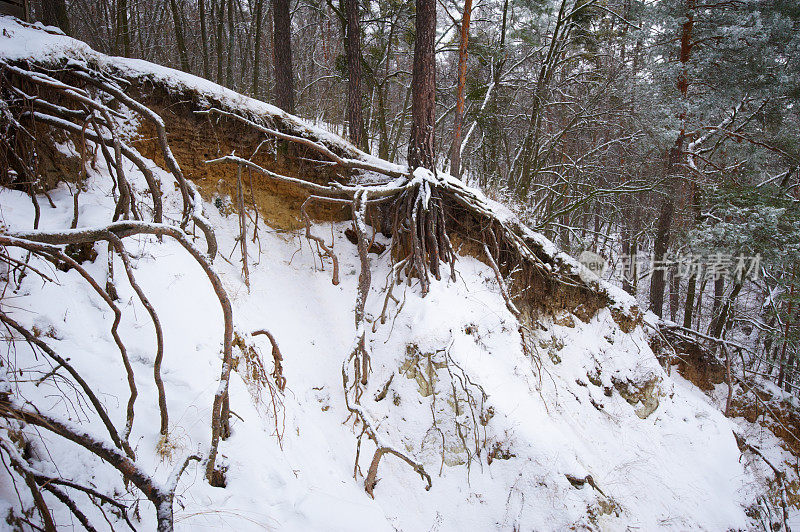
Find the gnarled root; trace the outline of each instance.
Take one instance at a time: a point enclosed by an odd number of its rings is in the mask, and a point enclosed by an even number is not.
[[[431,273],[437,281],[441,279],[440,262],[451,265],[450,277],[455,279],[454,265],[456,256],[447,234],[441,197],[440,184],[429,170],[423,169],[416,169],[414,177],[393,204],[392,255],[398,261],[407,260],[405,271],[407,275],[418,277],[423,297],[429,292]]]

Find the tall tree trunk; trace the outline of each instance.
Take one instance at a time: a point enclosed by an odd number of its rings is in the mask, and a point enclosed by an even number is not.
[[[625,262],[623,277],[623,290],[636,297],[637,288],[636,278],[638,274],[637,261],[638,246],[635,238],[631,235],[632,231],[628,230],[629,233],[623,243],[623,258]]]
[[[561,61],[561,54],[568,41],[573,25],[569,22],[570,16],[567,10],[568,0],[562,0],[561,2],[546,56],[542,62],[537,79],[531,104],[531,112],[527,131],[524,136],[521,150],[522,158],[522,164],[517,185],[517,192],[521,199],[526,199],[535,174],[537,174],[542,163],[540,159],[540,136],[542,125],[542,113],[546,104],[545,93]],[[510,174],[509,179],[514,177]]]
[[[348,71],[347,116],[349,127],[349,137],[352,143],[361,149],[366,149],[366,137],[364,131],[364,120],[362,114],[362,100],[361,35],[358,0],[343,0],[345,4],[346,17],[345,32],[345,43]]]
[[[377,117],[379,134],[378,151],[378,157],[385,160],[389,160],[389,150],[390,146],[389,141],[389,134],[386,116],[386,100],[385,102],[386,81],[379,88],[377,93],[378,99]]]
[[[224,41],[225,0],[220,0],[218,7],[216,9],[217,21],[216,33],[216,52],[217,56],[216,83],[223,84],[223,73],[224,55],[223,51]]]
[[[478,122],[482,117],[486,117],[491,125],[489,130],[482,133],[489,140],[489,144],[495,145],[496,137],[500,136],[501,129],[497,117],[496,100],[497,94],[501,92],[503,70],[507,57],[505,50],[505,44],[507,31],[508,0],[504,0],[503,4],[500,34],[497,57],[493,62],[491,69],[493,76],[486,90],[483,102],[477,112],[472,124],[461,142],[460,150],[463,152],[477,126]],[[490,159],[483,156],[484,168],[479,174],[479,182],[482,187],[487,185],[492,170],[486,167],[485,162]],[[504,179],[509,179],[513,171],[513,163],[508,165]]]
[[[275,85],[275,99],[277,106],[289,113],[294,113],[294,99],[293,76],[291,45],[291,27],[289,0],[274,0],[273,5]]]
[[[717,324],[719,320],[723,302],[725,283],[724,277],[720,274],[714,279],[714,296],[712,305],[711,320],[708,331],[711,335],[717,328]]]
[[[665,286],[665,268],[664,264],[670,238],[670,232],[674,211],[674,203],[671,197],[667,196],[662,201],[659,213],[657,232],[654,247],[653,260],[655,266],[651,275],[650,294],[650,310],[660,317],[662,317]],[[682,136],[676,146],[671,149],[668,157],[667,176],[671,175],[679,154],[682,141]]]
[[[461,132],[463,125],[463,120],[465,104],[465,90],[467,63],[467,59],[469,28],[472,8],[472,0],[465,0],[464,10],[461,25],[461,35],[459,47],[458,76],[456,98],[456,104],[453,131],[453,142],[451,150],[451,174],[458,178],[461,178]]]
[[[688,328],[692,328],[695,293],[696,295],[697,275],[693,274],[688,278],[687,291],[684,312],[683,327]]]
[[[674,266],[670,268],[670,297],[669,301],[670,313],[670,320],[674,322],[676,320],[679,308],[680,284],[680,279],[677,267]]]
[[[147,58],[144,41],[143,33],[141,29],[133,34],[137,42],[136,42],[139,55],[139,58],[147,60]],[[131,10],[131,15],[130,19],[136,28],[142,28],[140,12],[141,7],[138,3],[134,3]]]
[[[226,72],[226,81],[225,85],[231,89],[235,89],[235,86],[233,78],[233,63],[235,62],[234,45],[235,40],[234,11],[234,5],[233,0],[228,0],[227,14],[228,22],[228,41]]]
[[[689,81],[688,76],[688,66],[693,45],[692,38],[694,19],[695,0],[686,0],[686,20],[682,26],[680,41],[680,52],[679,59],[682,67],[677,80],[677,86],[681,94],[684,110],[681,114],[681,130],[674,146],[670,151],[668,158],[666,176],[669,182],[673,181],[672,176],[679,160],[683,156],[682,152],[688,117],[685,110],[688,98]],[[656,264],[663,264],[669,244],[675,206],[672,194],[668,193],[663,199],[659,215],[658,228],[654,250],[654,260]],[[650,308],[657,316],[662,316],[665,284],[663,268],[654,271],[651,278],[650,297]]]
[[[116,29],[116,52],[120,55],[127,57],[130,56],[130,31],[129,24],[127,0],[118,0],[116,6],[117,6],[116,15],[117,20]]]
[[[377,96],[378,100],[376,109],[377,117],[379,138],[378,143],[378,157],[389,161],[390,153],[391,135],[387,120],[387,98],[389,93],[390,83],[389,85],[390,68],[396,24],[390,23],[388,37],[386,41],[386,47],[383,59],[384,65],[384,73],[382,81],[376,82],[377,88]]]
[[[413,85],[409,85],[407,88],[405,98],[400,112],[400,116],[393,126],[394,132],[392,145],[390,153],[389,161],[394,162],[398,156],[398,150],[399,152],[401,133],[405,126],[405,122],[407,117],[409,105],[409,101],[411,98]],[[398,127],[395,129],[395,124]]]
[[[67,15],[65,0],[42,0],[42,11],[41,22],[46,25],[59,27],[65,34],[70,35],[70,30],[69,21]]]
[[[719,314],[714,328],[711,332],[712,336],[719,338],[723,337],[727,325],[732,313],[733,306],[739,293],[743,287],[744,279],[738,279],[735,284],[731,292],[719,309]]]
[[[708,279],[707,275],[699,274],[700,287],[696,294],[696,301],[694,314],[696,318],[697,323],[696,330],[701,330],[703,321],[703,300],[704,294],[706,290]]]
[[[205,0],[198,0],[199,15],[202,47],[203,73],[204,78],[209,79],[211,75],[210,71],[208,49],[208,34],[206,25],[205,4]]]
[[[435,52],[434,47],[436,28],[436,0],[416,0],[415,30],[416,30],[412,74],[412,119],[408,158],[408,163],[411,170],[420,166],[435,171],[435,152],[434,137],[435,115]]]
[[[273,13],[273,3],[270,1],[267,6],[265,16],[265,20],[266,26],[264,35],[265,41],[265,50],[266,52],[264,57],[265,63],[264,71],[266,80],[265,83],[265,92],[274,90],[273,85],[274,81],[271,77],[270,74],[274,72],[274,62],[271,62],[274,57],[274,26],[273,22],[274,18]],[[264,99],[267,99],[266,94]]]
[[[184,72],[189,72],[189,66],[188,55],[183,32],[182,15],[178,7],[176,0],[170,0],[170,6],[172,13],[176,38],[176,42],[178,49],[181,68]]]
[[[260,79],[260,70],[262,18],[263,0],[256,0],[255,19],[254,23],[255,27],[254,58],[252,90],[252,95],[254,98],[258,98],[259,85]]]
[[[622,255],[623,267],[622,284],[623,290],[632,295],[636,295],[637,260],[638,246],[636,237],[638,229],[637,224],[636,207],[632,196],[624,197],[623,211],[625,219],[622,222]]]

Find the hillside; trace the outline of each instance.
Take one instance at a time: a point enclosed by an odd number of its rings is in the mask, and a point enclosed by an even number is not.
[[[65,359],[89,386],[136,456],[128,459],[163,493],[174,487],[174,524],[177,529],[387,530],[752,529],[783,521],[772,472],[758,455],[740,450],[733,432],[743,435],[775,464],[796,462],[770,431],[721,414],[715,395],[709,396],[659,361],[650,346],[656,325],[625,292],[599,279],[543,237],[524,227],[509,210],[444,173],[414,172],[361,153],[345,141],[282,111],[195,77],[144,62],[105,56],[70,38],[2,16],[3,128],[12,129],[26,120],[51,181],[31,193],[12,164],[0,193],[3,292],[0,307],[6,328],[1,377],[0,453],[9,465],[0,474],[0,512],[11,529],[39,524],[41,504],[28,486],[43,477],[65,479],[109,495],[120,507],[56,482],[77,505],[77,514],[54,492],[39,492],[55,523],[80,528],[79,512],[97,528],[123,528],[125,515],[134,529],[151,530],[168,519],[101,454],[124,457],[125,445],[113,446],[103,422],[73,375],[43,352],[42,343]],[[454,253],[449,262],[403,270],[401,237],[368,197],[406,193],[415,179],[425,206],[438,200]],[[63,91],[87,91],[107,121],[97,129],[139,153],[151,177],[109,141],[107,159],[89,135],[85,146],[74,132],[26,112],[16,88],[31,95],[34,86],[53,114],[77,121],[75,99]],[[116,80],[127,95],[159,113],[190,192],[188,201],[171,163],[155,142],[155,126],[106,91],[68,77],[81,70]],[[312,164],[305,146],[268,145],[253,157],[265,138],[240,118],[323,147],[348,164]],[[34,244],[58,246],[104,289],[109,278],[117,295],[112,305],[54,250],[36,252]],[[310,209],[309,239],[302,211],[308,195],[354,190],[341,204]],[[120,165],[141,220],[111,221],[120,205]],[[233,152],[277,178],[244,165],[239,192],[235,161],[205,164]],[[99,453],[63,435],[69,431],[104,442]],[[63,245],[91,233],[100,235],[77,253]],[[170,416],[166,433],[159,432],[161,395]],[[111,330],[117,330],[131,368],[127,373]],[[163,214],[157,222],[152,182],[158,182]],[[152,320],[153,308],[163,333],[163,362]],[[247,278],[242,272],[240,233],[245,229]],[[226,328],[222,291],[230,302],[232,331]],[[135,417],[130,416],[130,372],[136,387]],[[195,112],[220,109],[211,126]],[[206,258],[210,228],[219,253]],[[228,361],[232,370],[228,391],[220,392]],[[44,416],[69,422],[60,434]],[[206,475],[211,448],[218,443],[216,462]],[[124,240],[124,252],[110,251],[117,238]],[[787,483],[797,487],[797,475],[789,469]],[[335,253],[339,283],[332,282]],[[791,504],[789,522],[800,517]]]

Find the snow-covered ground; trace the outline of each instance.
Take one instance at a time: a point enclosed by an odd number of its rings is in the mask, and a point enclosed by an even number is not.
[[[227,488],[211,488],[193,464],[181,480],[174,511],[180,529],[423,530],[505,529],[550,530],[587,526],[608,529],[735,529],[753,526],[744,511],[763,491],[761,477],[741,457],[731,432],[735,427],[704,394],[682,378],[666,376],[650,349],[643,329],[625,335],[604,310],[587,324],[567,315],[538,323],[531,356],[523,354],[517,322],[507,310],[490,269],[474,258],[459,258],[457,282],[437,281],[424,300],[415,286],[394,289],[403,308],[390,303],[389,319],[371,334],[372,376],[361,403],[380,424],[380,432],[399,449],[423,462],[434,481],[430,492],[406,464],[387,454],[381,461],[374,501],[363,490],[363,477],[353,478],[357,429],[348,418],[343,399],[341,364],[349,352],[355,331],[353,313],[359,266],[356,248],[342,236],[346,224],[315,226],[315,233],[334,238],[341,269],[341,284],[333,286],[330,272],[300,235],[259,227],[260,247],[251,243],[251,291],[245,288],[235,252],[214,262],[232,299],[237,330],[243,334],[266,327],[275,335],[283,354],[287,387],[276,419],[267,390],[258,398],[236,372],[232,381],[233,436],[221,444],[222,459],[229,467]],[[127,239],[137,278],[158,312],[165,334],[164,378],[170,414],[170,458],[156,452],[159,440],[157,397],[152,377],[155,337],[149,318],[125,279],[119,258],[114,270],[123,318],[120,331],[134,365],[139,393],[132,439],[139,463],[162,479],[186,453],[204,449],[209,439],[210,408],[219,372],[223,326],[219,304],[202,270],[178,244],[145,237]],[[34,259],[32,263],[58,282],[47,283],[30,273],[16,291],[9,287],[0,304],[16,320],[39,331],[46,342],[72,362],[98,392],[118,426],[124,423],[127,383],[109,330],[114,316],[74,270],[64,273]],[[90,425],[95,434],[102,435],[102,426],[84,413],[62,381],[48,379],[38,386],[34,382],[50,369],[42,356],[34,357],[23,341],[2,355],[20,396],[59,416]],[[42,469],[91,484],[130,499],[115,472],[76,447],[42,431],[44,444],[35,449]],[[110,178],[100,162],[80,200],[80,227],[107,223],[113,211]],[[29,198],[20,191],[0,190],[0,222],[10,230],[30,229],[34,212]],[[58,207],[51,209],[43,197],[42,229],[68,228],[72,215],[72,197],[64,184],[50,194]],[[389,263],[386,255],[372,257],[373,289],[366,307],[371,320],[380,315]],[[239,220],[205,204],[225,256],[234,249]],[[618,391],[649,385],[659,405],[651,414],[644,403],[630,404]],[[83,266],[102,284],[106,275],[106,247],[97,245],[98,259]],[[0,499],[3,505],[19,505],[7,473],[0,471]],[[252,338],[269,372],[272,366],[269,343],[261,336]],[[141,503],[142,529],[153,529],[155,514],[146,502]],[[375,447],[364,439],[359,468],[365,473]],[[131,167],[126,170],[137,191],[146,190],[142,177]],[[173,191],[167,204],[173,217],[179,212],[179,195]],[[173,190],[171,175],[157,171],[165,190]],[[464,388],[473,391],[474,412],[466,408]],[[385,400],[374,398],[394,373]],[[72,522],[63,507],[56,516],[59,522]],[[471,456],[476,435],[482,456]],[[27,508],[30,504],[28,491],[19,490]]]

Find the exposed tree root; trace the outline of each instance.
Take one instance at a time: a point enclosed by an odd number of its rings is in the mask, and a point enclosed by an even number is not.
[[[224,472],[215,466],[219,442],[230,434],[228,388],[232,358],[233,319],[230,301],[211,263],[217,251],[216,237],[202,213],[202,200],[196,187],[185,178],[168,142],[165,123],[158,114],[125,93],[119,80],[75,61],[56,71],[26,65],[20,66],[0,62],[0,80],[4,94],[0,146],[3,162],[10,162],[12,186],[24,185],[34,205],[34,232],[0,234],[0,261],[9,265],[18,284],[28,271],[51,283],[55,280],[28,263],[30,256],[37,256],[54,263],[57,267],[76,270],[115,314],[111,334],[121,354],[130,389],[124,429],[118,431],[94,391],[68,361],[3,311],[0,321],[35,350],[44,352],[51,361],[52,370],[38,381],[50,379],[66,382],[78,394],[77,408],[88,402],[105,427],[113,445],[107,444],[55,418],[45,417],[3,394],[0,417],[13,418],[45,428],[86,448],[119,470],[125,480],[133,483],[156,505],[160,530],[172,530],[172,498],[177,479],[192,457],[178,468],[166,487],[156,486],[144,471],[136,469],[134,452],[128,442],[134,423],[134,407],[138,393],[127,351],[117,331],[122,313],[115,303],[113,254],[120,256],[128,281],[151,318],[156,334],[154,372],[160,415],[160,432],[165,438],[169,429],[169,416],[161,370],[164,354],[162,325],[151,303],[137,281],[122,239],[139,234],[172,237],[193,256],[208,277],[222,307],[225,326],[222,367],[212,407],[211,438],[204,465],[209,483],[224,486]],[[82,162],[73,192],[72,230],[43,232],[38,230],[41,212],[36,194],[42,193],[36,157],[37,136],[44,126],[58,132],[56,138],[74,138]],[[124,141],[114,122],[126,118],[128,109],[152,124],[156,130],[158,145],[168,170],[176,179],[184,203],[180,227],[164,225],[161,186],[146,160]],[[87,177],[87,164],[95,168],[97,154],[102,154],[112,182],[111,192],[116,203],[111,225],[87,229],[78,228],[79,196]],[[14,456],[13,464],[38,501],[42,491],[49,491],[88,530],[95,529],[76,503],[59,485],[80,489],[56,479],[46,480]],[[91,247],[102,240],[108,243],[108,266],[104,289],[59,245]],[[146,180],[152,204],[152,223],[144,222],[145,212],[124,171],[127,161],[133,162]],[[205,255],[195,248],[184,231],[190,219],[203,232],[209,249]],[[249,281],[244,216],[243,192],[240,174],[238,194],[245,282]],[[280,392],[285,388],[280,352],[273,336],[269,335],[275,367],[272,376]],[[37,503],[45,529],[55,526],[45,505]],[[7,250],[17,247],[28,253],[24,261],[10,255]],[[109,107],[113,99],[123,113]]]
[[[114,507],[117,514],[122,517],[132,531],[136,530],[127,514],[127,506],[100,492],[93,488],[74,482],[45,474],[34,467],[23,457],[12,443],[0,438],[0,450],[5,452],[15,469],[31,477],[41,489],[46,489],[55,495],[61,502],[65,504],[76,517],[84,528],[88,530],[95,530],[84,514],[78,510],[77,505],[61,490],[55,486],[63,486],[84,494],[102,511],[104,504]]]
[[[376,430],[374,424],[369,416],[358,403],[351,403],[349,390],[348,361],[344,362],[342,370],[343,386],[345,390],[345,403],[349,412],[356,417],[361,424],[362,431],[358,438],[358,451],[356,456],[355,471],[358,471],[358,461],[361,444],[361,439],[365,434],[376,444],[376,450],[370,465],[364,485],[368,494],[372,497],[374,488],[377,483],[377,474],[378,466],[383,455],[388,453],[396,456],[408,464],[426,483],[425,489],[429,490],[432,485],[431,478],[425,470],[422,464],[413,460],[403,453],[399,452],[391,445],[387,444]]]
[[[299,136],[286,133],[270,128],[264,126],[239,114],[226,111],[218,108],[213,107],[203,111],[195,111],[199,115],[210,115],[215,114],[231,118],[239,121],[269,136],[302,145],[312,149],[325,156],[338,165],[344,168],[370,171],[394,177],[401,177],[404,173],[389,169],[384,166],[376,165],[357,159],[341,157],[319,142]]]
[[[240,229],[240,233],[238,238],[241,249],[242,259],[242,271],[246,288],[250,291],[250,280],[247,247],[246,220],[246,215],[244,201],[244,196],[241,175],[241,166],[237,166],[237,207]]]
[[[307,240],[315,242],[320,250],[320,259],[322,259],[323,254],[331,259],[332,265],[332,285],[339,285],[339,265],[338,258],[332,249],[333,242],[330,247],[326,245],[325,240],[321,237],[315,236],[311,231],[311,220],[306,210],[306,206],[308,202],[317,199],[324,201],[329,198],[322,198],[315,196],[309,196],[303,203],[300,210],[305,224],[305,235]]]
[[[21,248],[48,258],[54,258],[68,264],[80,274],[113,311],[115,316],[111,331],[112,336],[119,349],[126,372],[130,393],[127,409],[126,426],[122,436],[118,435],[116,430],[89,386],[62,358],[57,356],[45,343],[28,332],[10,318],[4,314],[0,317],[3,321],[25,337],[27,341],[36,345],[69,371],[73,378],[78,382],[93,404],[116,446],[125,450],[129,457],[134,458],[134,454],[128,443],[128,436],[133,423],[135,401],[138,394],[126,348],[119,335],[118,328],[122,316],[120,310],[107,293],[103,290],[77,261],[64,253],[58,248],[6,235],[0,235],[0,245]]]
[[[161,375],[161,367],[164,353],[163,344],[163,331],[157,313],[144,292],[135,279],[128,255],[121,240],[113,234],[109,234],[109,242],[114,248],[122,260],[129,283],[136,293],[140,301],[147,311],[152,320],[156,336],[156,353],[154,361],[154,378],[158,392],[158,399],[160,414],[160,433],[163,437],[167,436],[169,423],[165,389]]]
[[[27,233],[14,233],[7,236],[15,239],[57,245],[104,241],[111,241],[139,234],[149,234],[157,236],[170,236],[188,251],[205,272],[215,292],[222,308],[225,325],[223,344],[223,360],[219,384],[212,407],[212,431],[211,442],[206,465],[206,475],[210,482],[215,477],[215,462],[219,440],[230,434],[228,415],[228,387],[231,369],[233,330],[232,306],[220,279],[205,255],[192,245],[180,229],[169,225],[130,221],[113,223],[103,228],[78,229],[55,232],[38,231]]]
[[[371,422],[360,407],[360,401],[368,381],[370,370],[370,358],[365,307],[371,284],[371,269],[368,255],[369,243],[366,233],[367,208],[389,202],[389,216],[392,228],[382,227],[382,231],[392,230],[391,255],[395,262],[388,277],[380,316],[374,320],[371,328],[374,333],[379,323],[385,323],[390,300],[397,302],[392,289],[402,278],[418,280],[423,297],[430,290],[431,278],[441,280],[441,264],[449,265],[449,277],[454,280],[456,255],[448,235],[445,205],[455,205],[480,222],[484,230],[477,235],[486,254],[485,258],[494,271],[509,311],[518,319],[522,316],[512,299],[495,256],[505,252],[507,268],[520,267],[526,271],[549,276],[574,286],[581,285],[569,275],[559,276],[554,265],[547,265],[525,239],[525,230],[511,220],[499,218],[491,206],[469,189],[456,180],[435,176],[432,172],[419,168],[411,175],[397,173],[387,168],[374,165],[356,165],[316,141],[277,131],[235,113],[213,108],[205,112],[235,119],[270,137],[295,142],[312,149],[328,158],[333,163],[350,170],[365,169],[395,179],[383,183],[346,185],[338,183],[323,185],[276,173],[232,154],[206,162],[211,163],[229,162],[252,169],[269,179],[305,190],[309,194],[301,209],[306,226],[306,237],[317,243],[334,264],[334,283],[338,280],[336,256],[323,240],[310,232],[310,221],[305,208],[309,200],[351,205],[355,239],[361,263],[354,313],[356,332],[352,347],[342,365],[343,385],[347,409],[363,426],[357,442],[356,473],[361,449],[361,439],[365,434],[378,445],[364,487],[372,495],[375,484],[378,465],[383,454],[394,454],[408,463],[430,482],[421,465],[388,445],[381,444]],[[525,327],[521,323],[520,328],[524,351],[528,352]],[[475,418],[475,404],[469,403],[469,408]],[[461,379],[463,387],[465,378],[450,374],[454,380]],[[461,426],[455,431],[465,439]],[[476,444],[476,454],[480,454],[480,444]],[[472,447],[461,441],[467,449]]]
[[[180,476],[191,460],[200,461],[201,457],[197,455],[190,455],[174,469],[167,483],[163,486],[158,483],[136,463],[115,448],[98,439],[81,428],[18,404],[7,397],[0,397],[0,417],[41,427],[57,435],[76,443],[116,469],[124,479],[132,483],[152,502],[156,509],[159,532],[167,532],[173,530],[173,516],[172,503]]]
[[[98,102],[85,90],[65,84],[46,74],[22,69],[0,61],[0,66],[5,72],[14,74],[33,84],[45,86],[70,99],[80,102],[84,107],[80,112],[51,103],[40,97],[31,96],[20,90],[15,89],[32,106],[46,112],[28,111],[23,115],[78,135],[100,145],[110,171],[117,176],[116,184],[120,189],[120,198],[117,209],[124,211],[131,198],[125,182],[120,183],[121,164],[119,157],[112,157],[107,148],[112,147],[121,155],[133,162],[142,173],[147,181],[153,203],[154,220],[157,224],[162,222],[162,205],[160,185],[147,165],[138,153],[120,140],[111,123],[111,116],[122,117],[119,113]],[[102,134],[99,127],[100,123],[109,129],[111,139]],[[76,111],[83,125],[76,124],[69,119],[76,119]],[[88,131],[84,125],[91,123],[94,131]],[[20,161],[20,166],[25,167],[24,161]],[[100,116],[92,115],[96,111]]]
[[[274,336],[268,330],[258,330],[251,333],[250,337],[262,335],[267,336],[272,347],[273,371],[269,376],[273,380],[269,379],[261,357],[260,351],[246,334],[234,333],[234,343],[239,349],[242,355],[239,359],[236,370],[242,377],[256,405],[265,406],[271,409],[275,428],[275,435],[280,446],[282,447],[285,417],[280,416],[283,409],[283,395],[286,384],[286,379],[283,375],[282,362],[283,358]],[[264,401],[263,393],[264,389],[268,390],[270,395],[269,402]]]
[[[734,432],[734,436],[741,451],[749,451],[761,458],[774,473],[779,492],[782,515],[781,530],[787,532],[791,530],[788,524],[789,515],[788,514],[788,506],[785,480],[786,474],[782,469],[774,465],[762,452],[758,447],[754,446],[747,441],[745,437]]]
[[[286,379],[283,375],[283,370],[282,365],[283,357],[278,346],[277,342],[272,334],[266,330],[257,330],[251,333],[252,336],[263,335],[267,336],[272,346],[272,354],[274,365],[273,373],[271,375],[275,381],[280,391],[283,392],[286,385]]]

